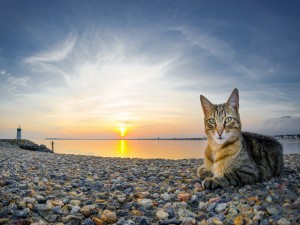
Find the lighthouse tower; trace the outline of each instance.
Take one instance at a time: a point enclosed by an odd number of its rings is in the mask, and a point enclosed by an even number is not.
[[[20,125],[18,129],[17,127],[17,140],[21,140],[21,130]]]

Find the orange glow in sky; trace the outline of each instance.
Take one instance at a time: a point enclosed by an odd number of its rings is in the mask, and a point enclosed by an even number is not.
[[[120,134],[121,137],[124,137],[126,135],[127,129],[126,127],[122,126],[118,128],[118,130]]]

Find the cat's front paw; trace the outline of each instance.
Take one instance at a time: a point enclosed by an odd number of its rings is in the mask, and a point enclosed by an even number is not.
[[[213,177],[213,173],[207,170],[204,166],[199,166],[201,167],[198,167],[197,171],[197,175],[201,180],[205,180],[204,179],[209,177]]]
[[[208,177],[210,178],[206,178],[202,183],[202,186],[206,189],[213,189],[222,188],[223,186],[223,185],[220,179],[219,179],[215,177]]]

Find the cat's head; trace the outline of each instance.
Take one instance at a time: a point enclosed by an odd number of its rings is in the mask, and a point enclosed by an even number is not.
[[[200,99],[202,107],[205,117],[204,116],[205,131],[209,141],[212,141],[213,143],[218,145],[235,141],[239,137],[241,132],[241,128],[240,117],[238,112],[239,108],[239,97],[238,90],[234,89],[229,98],[227,102],[222,104],[213,104],[201,94]]]

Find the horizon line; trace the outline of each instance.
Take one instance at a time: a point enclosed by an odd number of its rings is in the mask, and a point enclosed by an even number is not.
[[[204,137],[198,137],[180,138],[175,138],[177,137],[171,138],[161,138],[157,137],[159,138],[45,138],[45,140],[205,140],[208,138]]]

